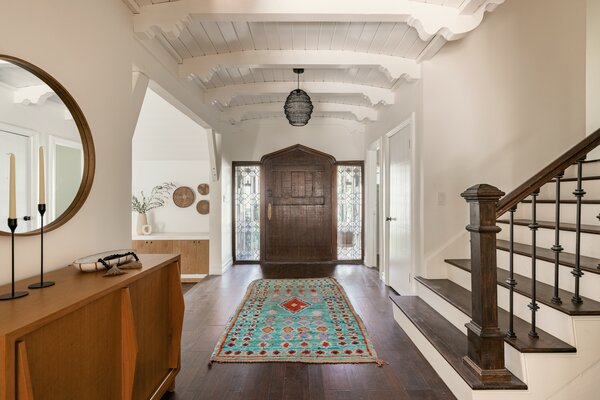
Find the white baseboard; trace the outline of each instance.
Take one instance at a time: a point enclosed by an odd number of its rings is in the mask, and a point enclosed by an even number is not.
[[[192,283],[197,282],[201,280],[207,276],[206,274],[181,274],[180,278],[182,283]]]
[[[222,266],[222,274],[226,272],[233,264],[233,258],[231,257],[225,261]]]

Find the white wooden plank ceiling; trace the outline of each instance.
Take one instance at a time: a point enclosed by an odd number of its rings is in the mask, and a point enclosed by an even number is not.
[[[372,0],[368,2],[350,2],[338,0],[305,0],[298,2],[275,0],[252,2],[245,0],[123,0],[134,13],[134,28],[138,38],[151,50],[159,48],[171,58],[168,62],[179,64],[179,77],[199,86],[205,92],[205,101],[212,104],[222,112],[222,121],[237,122],[262,118],[284,118],[282,107],[288,93],[295,88],[297,76],[291,71],[295,67],[303,67],[307,71],[301,77],[301,87],[307,91],[315,103],[328,104],[314,109],[313,118],[337,118],[365,122],[376,120],[376,112],[383,105],[393,103],[395,92],[403,82],[420,78],[420,62],[431,58],[449,40],[459,39],[479,25],[486,10],[490,11],[505,0]]]

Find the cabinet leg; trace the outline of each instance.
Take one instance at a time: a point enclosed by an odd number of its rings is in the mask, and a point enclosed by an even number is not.
[[[171,384],[167,390],[167,392],[173,393],[174,391],[175,393],[176,388],[176,384],[175,379]]]

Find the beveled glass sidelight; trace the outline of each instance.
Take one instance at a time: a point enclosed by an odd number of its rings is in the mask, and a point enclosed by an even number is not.
[[[236,261],[258,261],[260,258],[260,165],[238,165],[234,167],[235,197],[234,211],[235,241],[234,248]]]
[[[39,233],[41,222],[38,206],[40,200],[47,205],[44,217],[44,230],[48,232],[61,226],[76,214],[87,198],[93,181],[95,166],[94,146],[89,126],[79,106],[65,88],[49,74],[33,64],[18,58],[0,54],[0,235],[9,235],[7,223],[8,213],[9,185],[8,152],[16,155],[16,209],[18,225],[16,233],[22,235],[34,235]],[[40,199],[39,172],[39,147],[44,151],[45,198]]]
[[[362,165],[337,165],[337,186],[337,256],[338,260],[362,260],[362,169]]]

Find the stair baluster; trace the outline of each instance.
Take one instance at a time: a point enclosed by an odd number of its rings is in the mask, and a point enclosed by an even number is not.
[[[596,217],[600,222],[600,215],[599,213]],[[600,262],[597,266],[598,269],[600,269]]]
[[[555,254],[555,266],[554,289],[554,294],[551,301],[556,304],[561,304],[562,301],[559,295],[559,286],[560,254],[563,250],[563,248],[560,244],[560,210],[561,200],[560,202],[561,194],[560,189],[561,183],[561,179],[564,175],[564,171],[556,175],[555,182],[555,243],[551,249]]]
[[[537,197],[539,194],[539,189],[531,193],[532,201],[532,216],[531,223],[528,227],[530,228],[532,236],[531,242],[532,250],[531,258],[532,262],[531,281],[531,302],[528,306],[532,313],[531,320],[531,330],[528,335],[533,338],[538,338],[539,336],[536,330],[536,313],[539,309],[536,297],[536,275],[537,269],[536,260],[536,238],[539,225],[537,223]]]
[[[580,295],[580,279],[583,275],[581,267],[581,256],[580,252],[581,248],[581,230],[582,198],[586,193],[582,188],[582,174],[584,158],[577,161],[577,188],[573,193],[576,198],[576,230],[575,259],[575,267],[572,273],[575,279],[575,291],[571,301],[575,304],[581,304],[583,301]]]
[[[514,331],[514,287],[518,284],[514,278],[514,214],[518,208],[515,206],[509,210],[510,214],[509,215],[509,278],[505,281],[509,286],[509,329],[506,335],[508,338],[515,339],[517,337]]]

